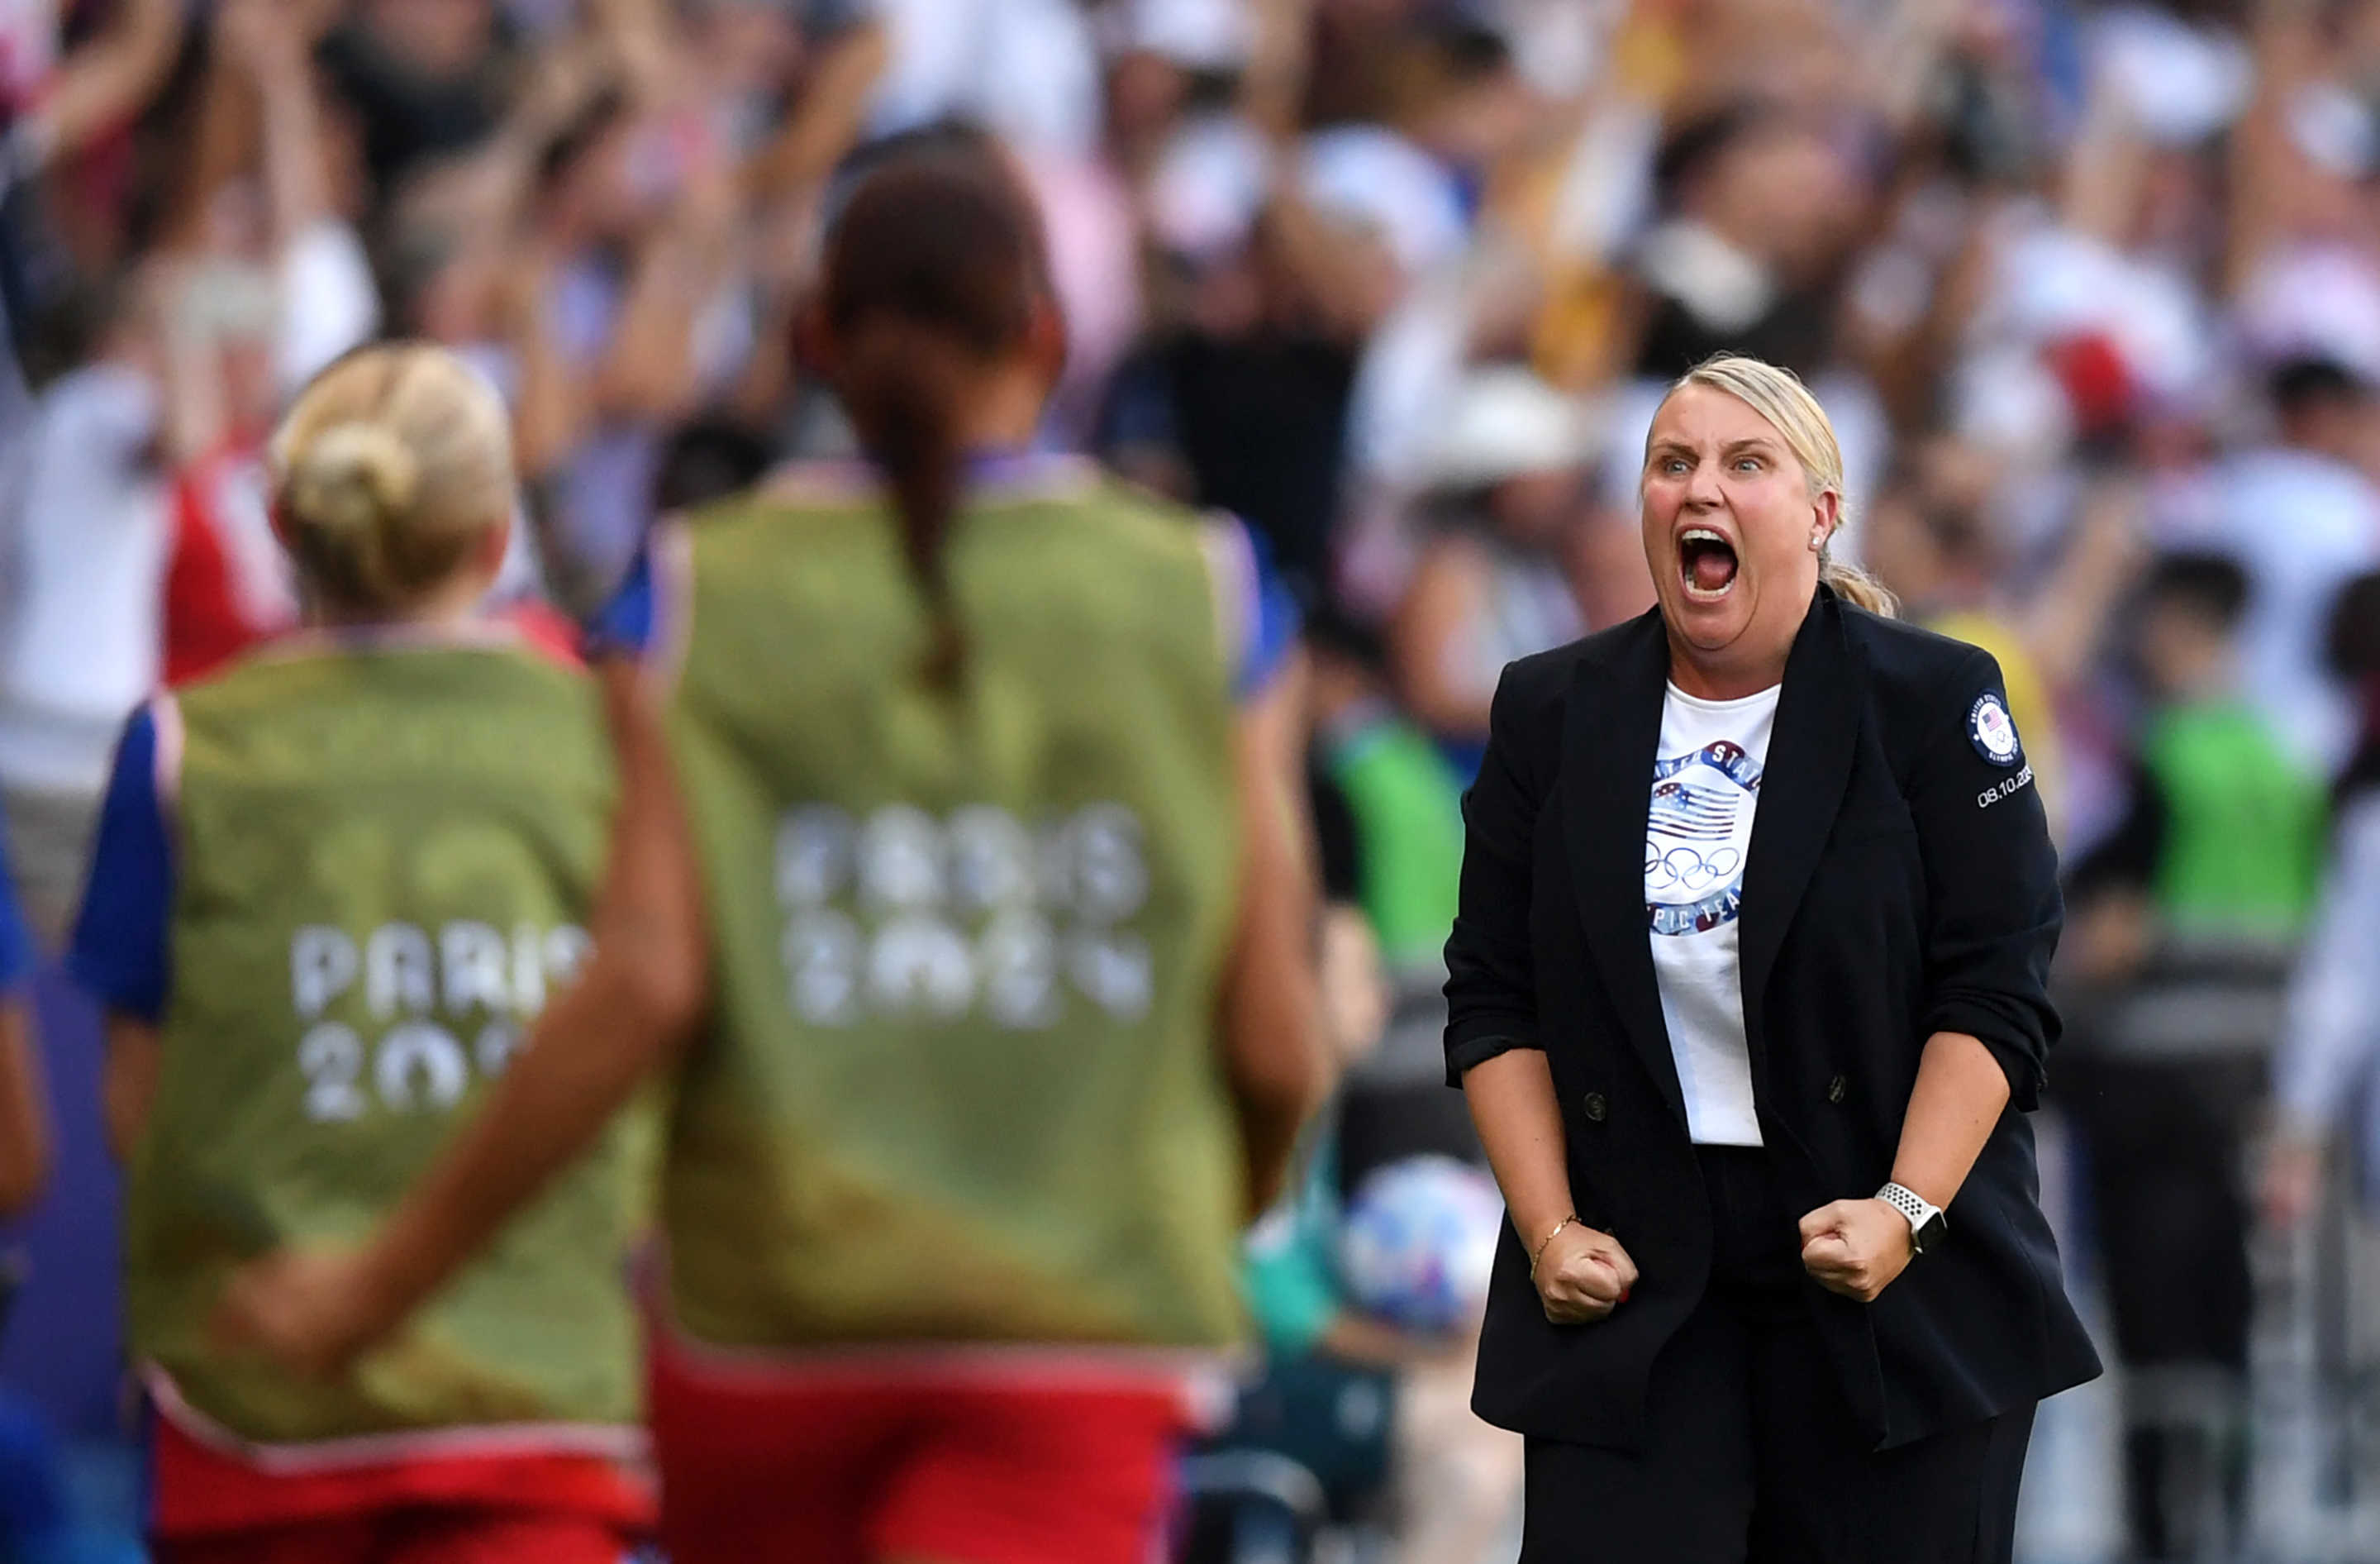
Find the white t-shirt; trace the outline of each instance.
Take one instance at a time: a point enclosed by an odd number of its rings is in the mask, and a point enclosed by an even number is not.
[[[1645,850],[1645,897],[1652,953],[1665,1020],[1694,1142],[1757,1146],[1764,1142],[1756,1116],[1746,1042],[1739,955],[1738,905],[1779,688],[1729,702],[1691,697],[1673,685],[1668,687],[1653,777]]]
[[[322,369],[377,333],[381,323],[380,294],[365,249],[354,228],[343,221],[323,217],[295,237],[280,257],[281,318],[275,358],[276,377],[285,397],[291,397]]]
[[[41,397],[0,516],[0,779],[16,788],[97,793],[104,785],[115,739],[131,710],[153,691],[160,673],[162,598],[170,528],[165,484],[141,455],[156,431],[157,392],[145,374],[109,360],[79,369],[51,384]]]
[[[1100,59],[1089,19],[1069,0],[884,0],[872,8],[888,25],[892,55],[874,90],[869,130],[879,138],[955,116],[979,121],[1012,143],[1087,156],[1098,144],[1101,109]]]
[[[2224,469],[2223,502],[2209,515],[2210,535],[2187,539],[2232,553],[2251,574],[2252,593],[2240,636],[2242,683],[2276,736],[2302,760],[2327,774],[2344,763],[2354,746],[2358,717],[2353,695],[2326,673],[2324,647],[2333,605],[2344,581],[2380,564],[2380,494],[2362,472],[2345,463],[2302,449],[2270,447],[2241,453]]]

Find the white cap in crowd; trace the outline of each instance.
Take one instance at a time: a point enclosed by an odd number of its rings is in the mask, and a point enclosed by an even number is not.
[[[1513,478],[1585,467],[1592,458],[1596,420],[1587,402],[1560,391],[1523,364],[1501,364],[1477,369],[1463,381],[1448,409],[1431,449],[1426,477],[1432,486],[1448,489],[1475,488]]]
[[[1187,70],[1224,72],[1236,70],[1245,64],[1255,43],[1255,29],[1244,0],[1120,0],[1108,10],[1104,42],[1111,54],[1140,53],[1158,55]]]

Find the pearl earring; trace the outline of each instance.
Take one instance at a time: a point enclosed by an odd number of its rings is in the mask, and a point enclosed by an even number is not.
[[[1810,548],[1813,553],[1822,552],[1826,541],[1824,537],[1814,535],[1810,542]]]

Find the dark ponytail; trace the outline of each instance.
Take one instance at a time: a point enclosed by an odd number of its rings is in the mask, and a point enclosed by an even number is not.
[[[965,459],[960,419],[972,369],[989,366],[1026,344],[1048,289],[1038,221],[1026,197],[987,150],[941,149],[883,164],[858,182],[833,225],[827,241],[824,323],[833,340],[836,390],[865,451],[884,471],[897,507],[906,562],[933,621],[933,638],[919,674],[934,689],[952,689],[965,667],[966,645],[943,560],[947,538],[962,495]]]
[[[883,469],[898,508],[905,560],[933,618],[933,638],[921,671],[929,685],[941,690],[953,686],[965,662],[965,639],[951,596],[942,547],[960,496],[965,460],[955,425],[957,366],[949,346],[913,323],[887,321],[857,336],[839,379],[845,409],[873,459]]]

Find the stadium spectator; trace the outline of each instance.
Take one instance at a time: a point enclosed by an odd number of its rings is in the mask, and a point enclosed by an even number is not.
[[[0,627],[0,775],[18,883],[32,925],[46,944],[61,939],[80,891],[88,842],[107,774],[113,730],[155,685],[162,665],[162,584],[170,535],[168,487],[156,460],[164,328],[153,273],[136,279],[91,283],[77,294],[73,327],[88,338],[87,357],[41,390],[18,443],[6,517],[8,594],[5,627]]]
[[[2380,575],[2364,575],[2342,589],[2332,618],[2328,644],[2332,668],[2364,710],[2361,730],[2351,760],[2338,779],[2332,803],[2333,854],[2329,880],[2292,983],[2288,1015],[2274,1065],[2275,1129],[2261,1185],[2265,1210],[2285,1230],[2301,1227],[2318,1204],[2325,1155],[2335,1142],[2352,1149],[2367,1191],[2380,1167],[2380,1095],[2370,1069],[2380,1050],[2380,968],[2372,959],[2370,935],[2380,924]]]
[[[2124,822],[2073,868],[2069,884],[2076,918],[2069,972],[2109,995],[2081,1039],[2062,1095],[2090,1146],[2090,1179],[2124,1381],[2128,1507],[2137,1548],[2149,1559],[2184,1559],[2239,1545],[2246,1469],[2246,1384],[2252,1302],[2244,1156],[2281,1028],[2284,984],[2321,880],[2325,815],[2321,778],[2296,761],[2271,719],[2240,688],[2239,638],[2250,603],[2248,574],[2227,556],[2172,555],[2157,562],[2142,589],[2132,648],[2149,694]]]
[[[1500,367],[1477,373],[1443,410],[1422,500],[1432,526],[1392,626],[1392,641],[1402,701],[1446,747],[1461,774],[1470,775],[1487,740],[1488,710],[1499,675],[1511,661],[1573,640],[1586,629],[1571,572],[1569,542],[1584,517],[1587,451],[1585,409],[1522,367]]]

